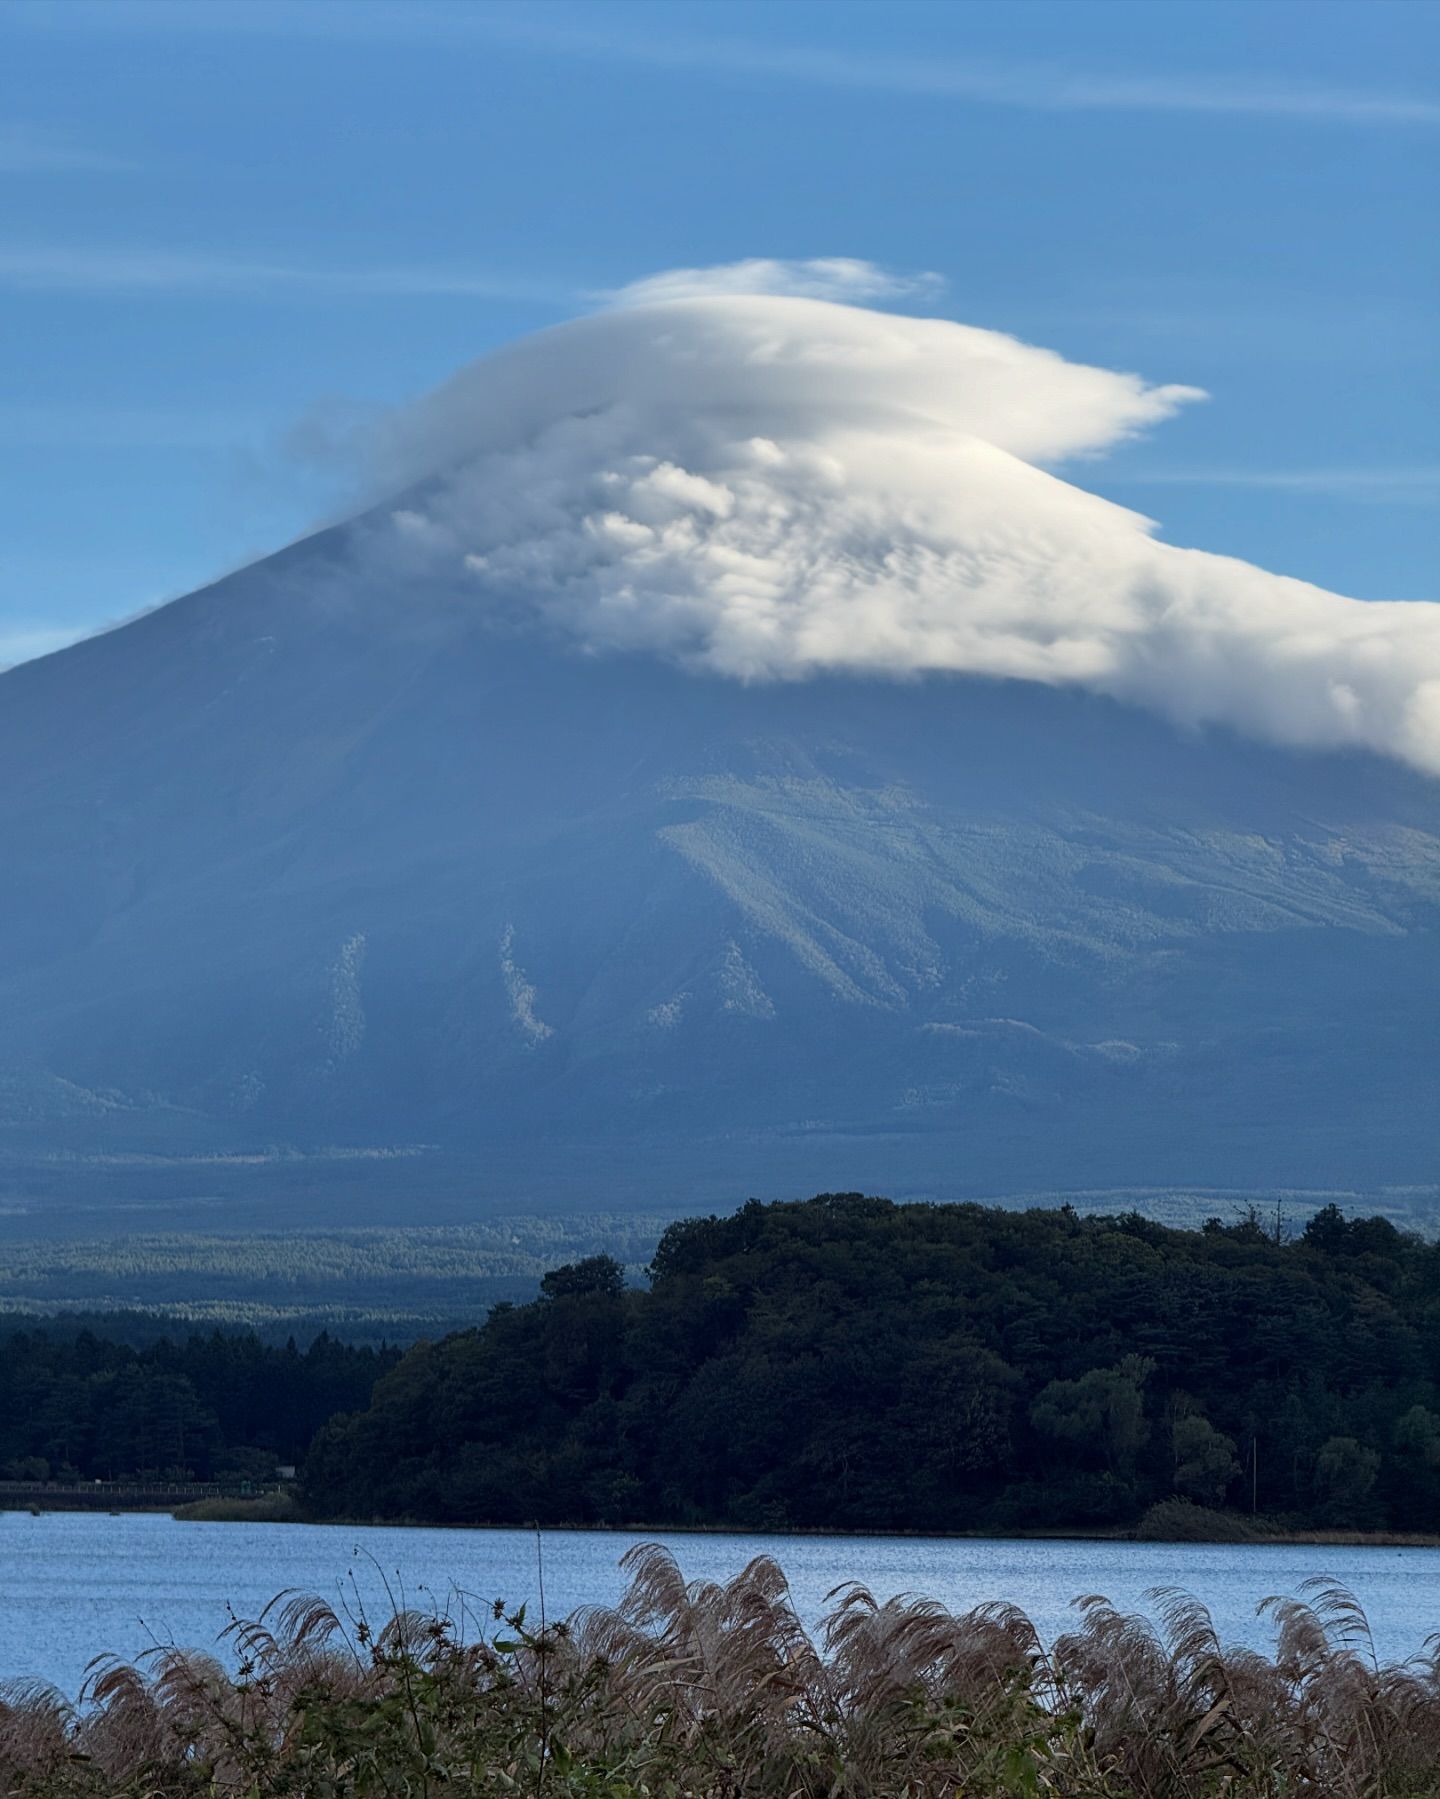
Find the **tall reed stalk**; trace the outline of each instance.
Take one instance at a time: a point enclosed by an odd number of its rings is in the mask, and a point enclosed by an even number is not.
[[[876,1600],[858,1584],[836,1590],[817,1634],[802,1625],[778,1564],[762,1556],[728,1583],[687,1583],[668,1551],[643,1545],[626,1556],[629,1590],[618,1608],[586,1608],[560,1624],[475,1606],[461,1594],[432,1614],[395,1606],[383,1625],[304,1596],[282,1595],[260,1619],[230,1625],[228,1661],[171,1648],[135,1665],[98,1663],[76,1704],[39,1685],[11,1685],[0,1699],[0,1792],[32,1799],[253,1799],[504,1798],[669,1799],[989,1799],[1043,1795],[1091,1799],[1411,1799],[1440,1794],[1440,1668],[1435,1645],[1407,1666],[1380,1666],[1358,1604],[1342,1589],[1313,1585],[1299,1597],[1265,1602],[1277,1633],[1272,1655],[1223,1646],[1203,1605],[1175,1590],[1155,1594],[1158,1625],[1085,1598],[1075,1628],[1047,1647],[1023,1612],[997,1603],[957,1617],[927,1599]]]

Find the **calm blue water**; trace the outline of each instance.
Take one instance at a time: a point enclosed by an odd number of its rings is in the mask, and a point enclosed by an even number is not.
[[[472,1595],[477,1609],[498,1596],[512,1605],[536,1597],[536,1539],[526,1532],[185,1523],[163,1515],[44,1514],[0,1513],[0,1680],[35,1675],[75,1694],[90,1658],[107,1650],[131,1659],[156,1643],[212,1648],[230,1613],[253,1617],[280,1589],[298,1588],[330,1598],[357,1597],[375,1615],[386,1616],[385,1580],[411,1603],[457,1606],[456,1589]],[[1413,1656],[1440,1623],[1440,1549],[1151,1545],[1114,1543],[663,1535],[689,1578],[726,1578],[762,1551],[774,1555],[786,1569],[801,1616],[814,1621],[830,1588],[847,1579],[862,1579],[881,1599],[903,1591],[931,1596],[957,1611],[994,1598],[1018,1602],[1050,1637],[1073,1621],[1072,1599],[1097,1592],[1128,1609],[1147,1610],[1146,1590],[1179,1585],[1208,1604],[1225,1638],[1268,1647],[1272,1635],[1254,1609],[1268,1593],[1295,1593],[1307,1576],[1324,1575],[1350,1587],[1366,1606],[1382,1659]],[[542,1540],[548,1615],[620,1597],[619,1558],[638,1537],[624,1533],[545,1532]]]

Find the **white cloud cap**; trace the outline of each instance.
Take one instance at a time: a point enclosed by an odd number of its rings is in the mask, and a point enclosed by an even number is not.
[[[1160,544],[1148,520],[1086,492],[1038,466],[1095,453],[1169,416],[1198,392],[1075,363],[1007,336],[938,319],[895,316],[809,296],[827,269],[850,295],[883,291],[864,263],[740,264],[703,278],[693,270],[634,284],[618,308],[529,338],[473,366],[393,421],[375,446],[383,487],[413,489],[388,526],[391,552],[466,573],[476,607],[538,618],[590,650],[647,650],[698,670],[750,680],[806,678],[839,671],[895,677],[942,671],[1086,686],[1194,723],[1219,722],[1272,742],[1315,747],[1366,747],[1440,775],[1440,604],[1360,602],[1226,558]],[[806,286],[807,296],[736,290],[739,285]]]
[[[934,297],[944,288],[943,278],[931,271],[903,276],[861,259],[829,258],[802,260],[752,258],[725,265],[664,271],[599,296],[615,305],[630,306],[659,303],[667,300],[722,295],[780,295],[854,303],[866,301]]]

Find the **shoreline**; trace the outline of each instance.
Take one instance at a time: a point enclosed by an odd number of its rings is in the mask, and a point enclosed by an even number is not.
[[[177,1507],[127,1507],[108,1511],[108,1515],[169,1515],[178,1522],[275,1524],[354,1530],[386,1529],[467,1532],[616,1535],[645,1539],[688,1536],[753,1537],[785,1541],[814,1539],[949,1542],[1085,1542],[1140,1546],[1188,1544],[1244,1550],[1277,1547],[1440,1548],[1440,1533],[1347,1530],[1323,1528],[1256,1530],[1240,1537],[1219,1529],[1214,1534],[1141,1538],[1135,1529],[1063,1526],[996,1531],[917,1531],[893,1529],[769,1528],[720,1524],[635,1523],[611,1524],[571,1523],[540,1526],[489,1521],[439,1522],[413,1518],[305,1517],[293,1502],[269,1496],[252,1502],[241,1499],[204,1501]],[[40,1508],[36,1516],[74,1514],[75,1507]]]

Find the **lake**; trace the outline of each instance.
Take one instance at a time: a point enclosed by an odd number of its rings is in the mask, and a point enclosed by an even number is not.
[[[37,1676],[74,1695],[90,1658],[107,1651],[132,1659],[157,1643],[212,1648],[231,1611],[250,1617],[286,1587],[365,1605],[372,1617],[387,1615],[386,1585],[414,1605],[454,1603],[458,1591],[477,1609],[500,1596],[512,1605],[537,1598],[537,1544],[530,1532],[180,1522],[164,1514],[0,1513],[0,1680]],[[547,1608],[553,1618],[583,1604],[613,1602],[622,1591],[619,1557],[636,1541],[661,1540],[674,1550],[688,1578],[727,1578],[760,1552],[772,1554],[785,1568],[801,1616],[813,1622],[832,1586],[860,1579],[882,1598],[901,1592],[929,1595],[957,1612],[994,1598],[1018,1603],[1050,1639],[1074,1620],[1071,1600],[1098,1592],[1125,1608],[1147,1610],[1147,1589],[1180,1586],[1208,1604],[1225,1639],[1268,1648],[1272,1633],[1255,1608],[1270,1593],[1294,1594],[1308,1577],[1323,1575],[1353,1589],[1367,1610],[1382,1660],[1412,1657],[1440,1624],[1440,1549],[1366,1547],[1167,1545],[1077,1541],[999,1541],[546,1531],[542,1541]]]

